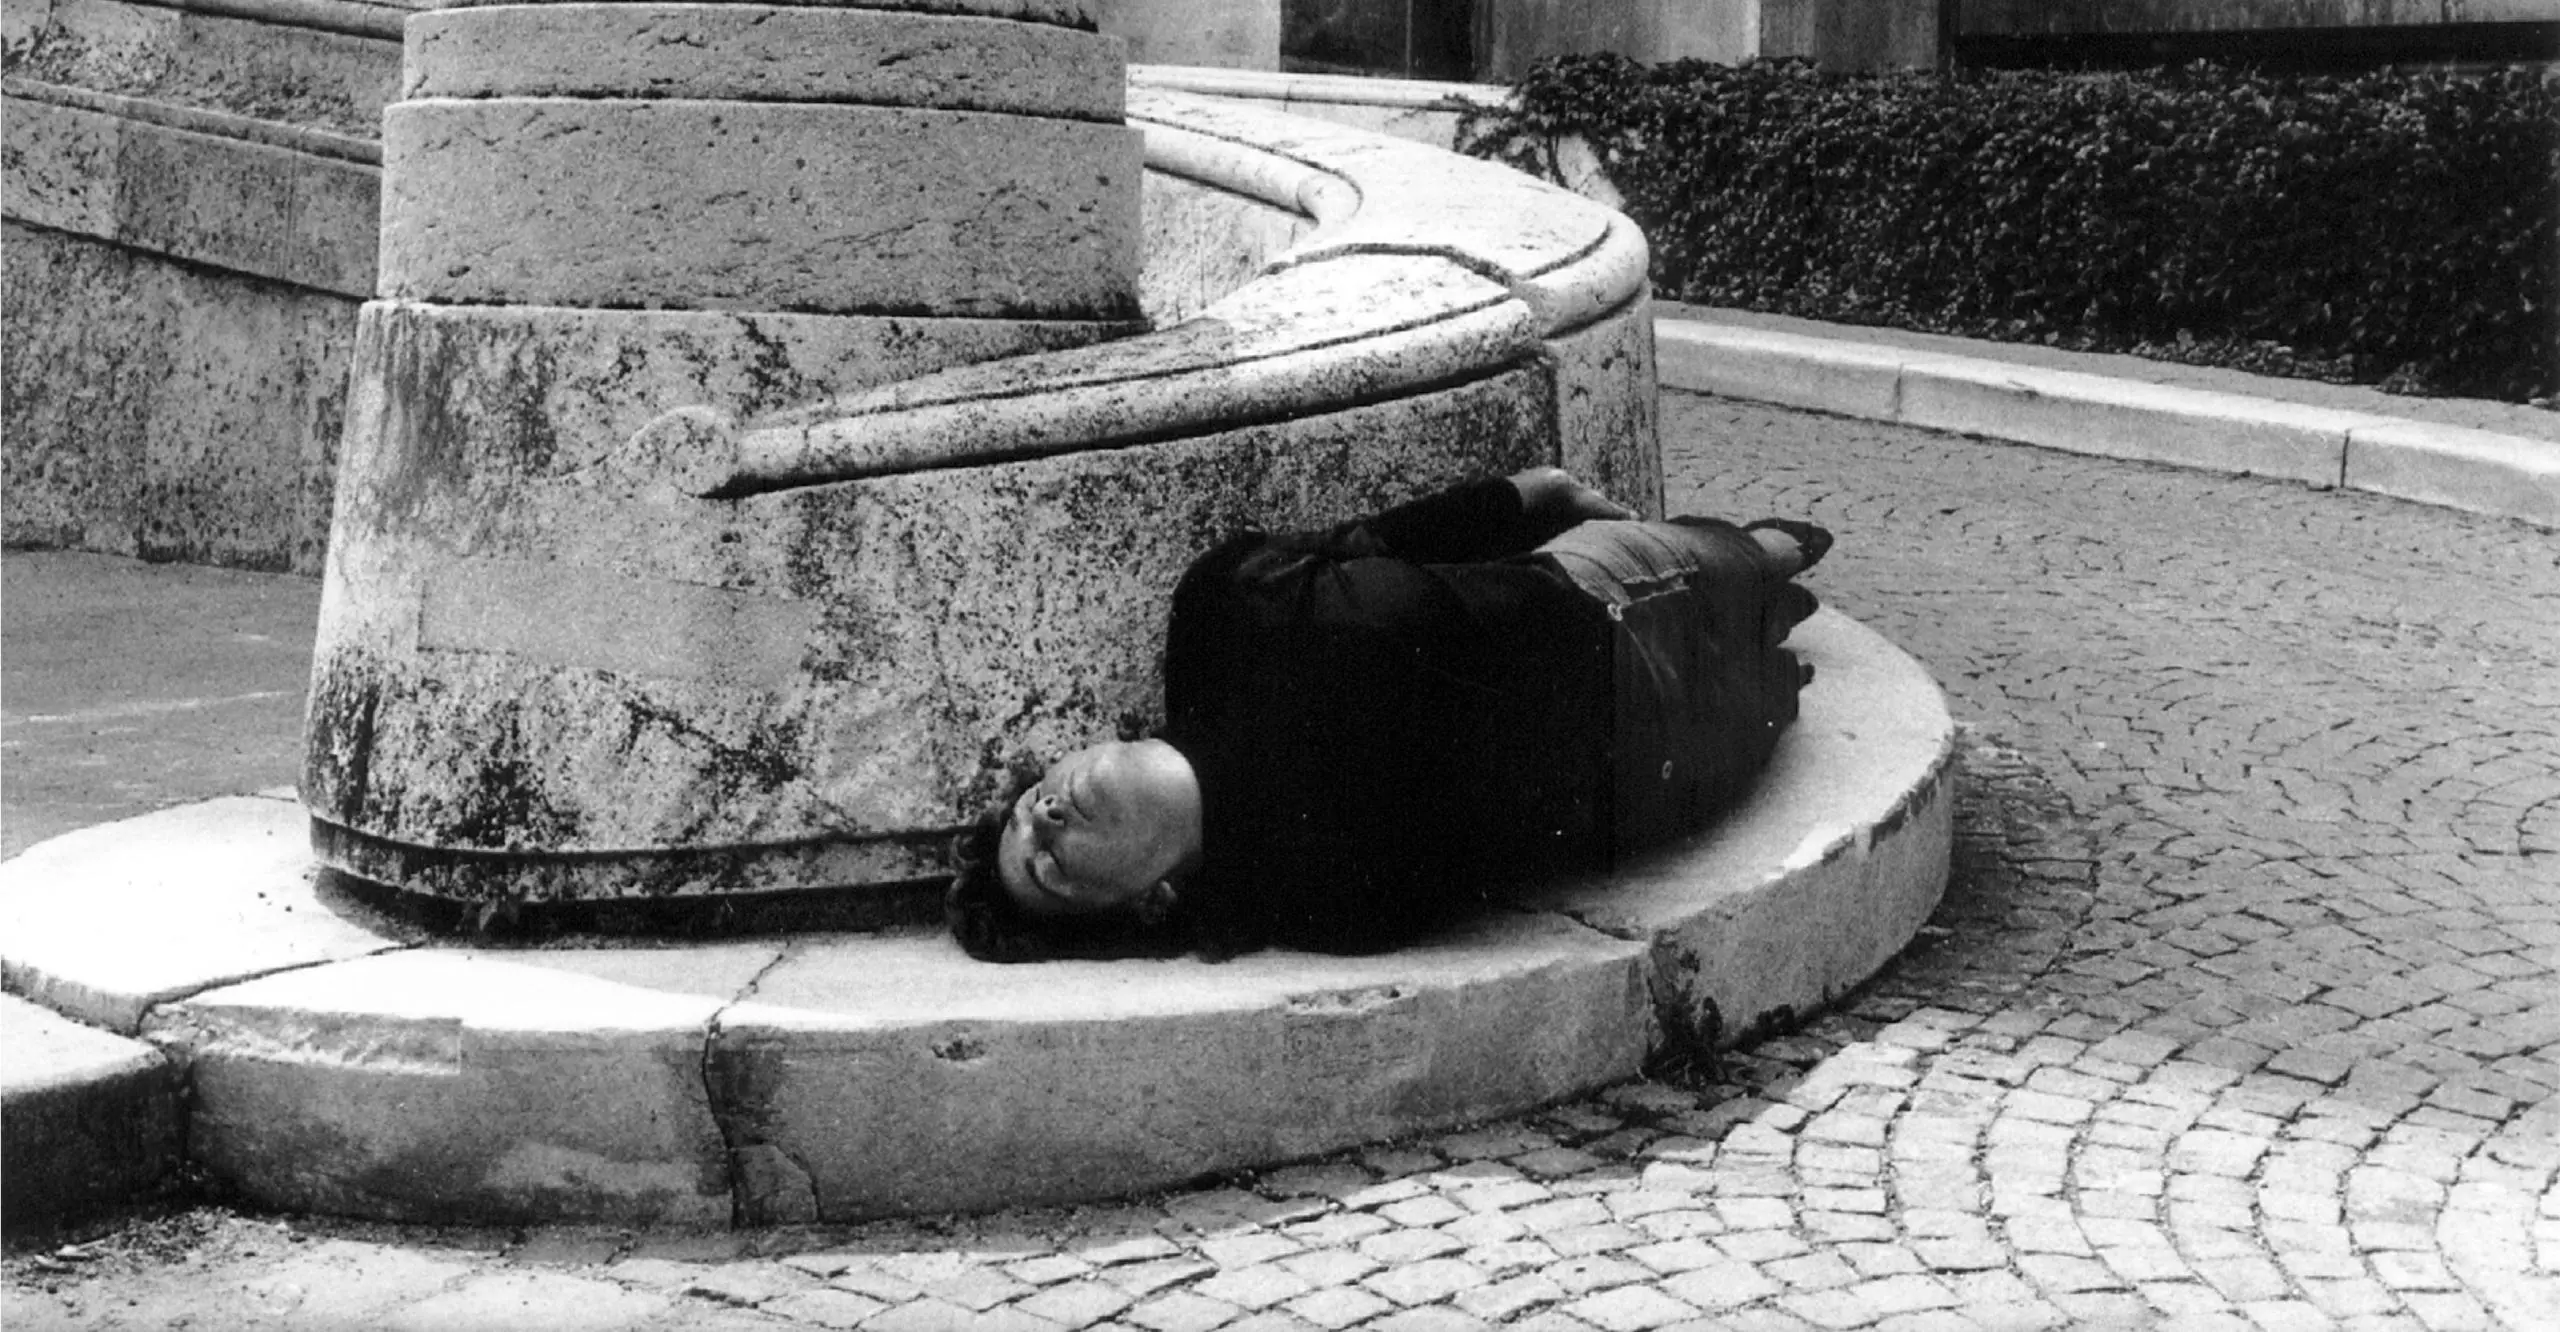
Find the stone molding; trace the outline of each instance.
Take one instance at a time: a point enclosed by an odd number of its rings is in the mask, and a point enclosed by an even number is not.
[[[303,28],[352,36],[398,40],[410,15],[438,7],[429,0],[384,0],[380,3],[368,3],[363,0],[126,0],[139,6],[247,20],[272,25]]]
[[[1194,435],[1346,401],[1374,400],[1474,378],[1540,353],[1546,343],[1627,313],[1646,295],[1647,251],[1640,233],[1613,211],[1505,168],[1377,135],[1175,92],[1133,90],[1129,120],[1145,132],[1148,165],[1311,218],[1314,229],[1243,286],[1185,322],[1141,338],[951,370],[756,420],[736,421],[708,408],[678,408],[635,435],[627,455],[636,470],[669,465],[678,487],[697,495],[741,495],[864,477]]]
[[[1295,73],[1205,66],[1131,65],[1129,78],[1133,86],[1184,92],[1250,102],[1285,104],[1285,109],[1307,113],[1307,108],[1324,105],[1392,108],[1409,111],[1457,111],[1470,106],[1495,107],[1507,100],[1507,90],[1496,84]]]
[[[594,0],[347,0],[127,0],[140,5],[361,36],[399,39],[410,16],[454,9],[539,4],[588,4]],[[1094,0],[804,0],[794,5],[787,0],[691,0],[695,3],[754,4],[772,7],[881,10],[933,15],[1006,18],[1085,30],[1097,28]]]
[[[859,26],[840,24],[828,9],[686,2],[518,6],[491,13],[451,9],[420,15],[407,26],[402,94],[405,99],[545,97],[649,98],[927,107],[1111,123],[1123,117],[1125,79],[1108,36],[1050,25],[902,13],[875,15]]]
[[[1136,313],[1141,149],[1135,134],[1116,124],[921,107],[775,102],[508,97],[401,101],[385,112],[379,296],[446,303],[1117,320]]]
[[[88,111],[169,130],[272,147],[317,157],[378,167],[382,158],[379,140],[217,110],[13,77],[0,82],[8,97],[29,103]]]
[[[360,299],[374,287],[379,189],[378,146],[352,137],[220,112],[11,79],[5,137],[8,170],[0,184],[0,209],[11,219],[223,269]]]

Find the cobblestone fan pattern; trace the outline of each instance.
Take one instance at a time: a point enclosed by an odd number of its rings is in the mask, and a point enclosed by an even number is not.
[[[1265,1330],[1787,1328],[2560,1329],[2560,544],[2525,527],[2388,501],[1970,442],[1676,394],[1665,409],[1675,506],[1725,514],[1808,513],[1843,536],[1814,581],[1828,597],[1931,663],[1968,725],[1957,873],[1944,908],[1904,959],[1833,1013],[1745,1053],[1504,1123],[1250,1175],[1155,1200],[926,1224],[673,1236],[577,1231],[417,1232],[199,1211],[9,1265],[10,1327],[736,1328]]]

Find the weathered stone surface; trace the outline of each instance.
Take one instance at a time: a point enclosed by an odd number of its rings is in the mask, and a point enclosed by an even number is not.
[[[2530,521],[2547,528],[2560,528],[2560,446],[2506,434],[2419,422],[2378,419],[2349,427],[2343,481],[2345,487]]]
[[[0,996],[0,1164],[7,1182],[0,1222],[12,1238],[70,1225],[137,1198],[159,1185],[178,1159],[180,1121],[176,1070],[165,1056],[146,1044],[71,1022],[15,997]]]
[[[1157,333],[1063,352],[966,366],[785,412],[735,430],[682,428],[636,441],[632,466],[665,472],[687,494],[726,495],[1011,457],[1102,449],[1155,438],[1197,436],[1239,423],[1321,411],[1329,404],[1404,397],[1471,378],[1533,355],[1539,325],[1533,308],[1460,265],[1412,256],[1351,255],[1261,276],[1184,323]]]
[[[1640,856],[1610,875],[1540,893],[1531,901],[1617,935],[1654,941],[1656,994],[1666,1006],[1666,1026],[1686,1038],[1731,1043],[1814,1011],[1875,972],[1904,945],[1936,906],[1946,878],[1952,811],[1949,768],[1955,729],[1931,680],[1865,629],[1827,610],[1795,629],[1789,645],[1817,668],[1802,709],[1747,801],[1695,841]],[[1812,821],[1777,817],[1777,811],[1819,812]],[[1701,864],[1715,867],[1712,880],[1695,874]]]
[[[1162,124],[1233,143],[1236,151],[1308,162],[1357,186],[1356,205],[1315,232],[1283,261],[1295,263],[1354,252],[1456,255],[1517,283],[1554,270],[1598,248],[1608,238],[1614,213],[1579,197],[1491,162],[1466,158],[1410,142],[1158,89],[1132,88],[1129,103],[1131,121]]]
[[[1965,359],[1922,357],[1908,359],[1901,378],[1899,420],[1926,428],[1960,430],[1988,415],[1999,421],[1998,437],[2081,452],[2294,479],[2325,487],[2338,485],[2348,429],[2358,420],[2353,414],[2329,409],[2133,383],[2077,373]],[[2220,411],[2197,409],[2215,397],[2226,399]]]
[[[1909,355],[1899,349],[1755,330],[1739,331],[1691,322],[1666,324],[1657,340],[1661,382],[1668,387],[1886,421],[1899,419],[1901,370]]]
[[[316,656],[312,756],[304,791],[316,815],[354,830],[420,847],[565,852],[770,847],[787,860],[794,839],[828,838],[839,849],[913,838],[923,867],[941,831],[967,818],[1010,762],[1106,737],[1155,713],[1165,599],[1186,562],[1227,530],[1324,523],[1469,475],[1506,472],[1550,456],[1547,378],[1525,368],[1438,393],[1164,444],[788,490],[737,501],[695,501],[600,470],[565,471],[516,429],[431,433],[352,451],[343,480],[331,595]],[[563,585],[664,606],[718,588],[761,608],[749,616],[815,617],[790,683],[748,688],[744,671],[703,663],[739,645],[661,623],[683,675],[633,675],[627,645],[594,643],[574,622],[521,627],[548,642],[501,651],[440,649],[420,637],[422,608],[463,599],[494,558],[552,570]],[[415,396],[457,386],[439,374],[391,386],[391,420],[434,421]],[[718,884],[636,881],[599,871],[576,895],[698,891]],[[496,867],[462,896],[516,896]]]
[[[1630,1073],[1644,1056],[1647,996],[1638,969],[1643,950],[1558,919],[1495,916],[1447,940],[1373,959],[1337,959],[1269,952],[1210,967],[1193,961],[1054,964],[1008,971],[996,986],[940,939],[864,940],[799,949],[760,981],[755,1000],[724,1012],[711,1063],[734,1142],[770,1145],[806,1170],[825,1220],[1128,1194],[1243,1164],[1464,1121]]]
[[[1253,279],[1278,255],[1302,238],[1314,223],[1304,214],[1249,196],[1151,169],[1143,177],[1143,226],[1145,262],[1140,275],[1139,304],[1149,324],[1163,328],[1185,321]]]
[[[13,542],[266,569],[318,570],[325,543],[356,302],[246,276],[171,264],[132,250],[12,222],[6,229],[8,256],[0,301],[1,465],[0,516]]]
[[[1639,289],[1638,295],[1610,314],[1582,328],[1546,339],[1546,353],[1555,368],[1558,460],[1568,470],[1648,517],[1661,517],[1662,489],[1658,447],[1654,325],[1650,298]]]
[[[351,408],[357,437],[382,448],[422,448],[489,459],[483,486],[506,485],[519,476],[629,485],[658,478],[611,475],[630,436],[670,408],[706,403],[742,416],[762,416],[976,363],[1034,356],[1140,331],[1136,323],[689,311],[581,310],[544,307],[453,307],[420,302],[378,302],[363,310]],[[406,429],[412,438],[385,440],[383,434]]]
[[[192,1094],[189,1153],[252,1197],[275,1206],[393,1218],[506,1222],[539,1219],[660,1224],[725,1221],[730,1213],[725,1152],[705,1095],[701,1067],[704,1034],[720,1000],[648,990],[460,952],[409,952],[278,974],[201,994],[153,1012],[146,1034],[189,1060]]]
[[[1088,30],[1094,28],[1100,0],[817,0],[810,7],[978,16],[1048,24]],[[450,0],[443,8],[472,8],[526,4],[582,4],[592,0]],[[706,0],[710,3],[746,3],[750,0]]]
[[[396,18],[383,35],[365,36],[289,22],[269,22],[243,13],[223,14],[110,0],[55,0],[25,7],[31,18],[24,38],[11,36],[8,70],[13,79],[64,85],[366,138],[378,133],[380,111],[397,91],[401,60]]]
[[[407,26],[403,95],[408,98],[601,97],[857,103],[966,110],[1093,121],[1116,121],[1122,110],[1124,80],[1119,48],[1104,36],[1057,26],[942,15],[731,3],[471,7],[423,14]]]
[[[401,102],[385,111],[381,296],[447,302],[1117,319],[1137,312],[1139,137],[1122,126],[912,108],[768,103],[505,99]]]
[[[374,278],[372,231],[378,211],[376,172],[365,164],[228,135],[174,127],[90,107],[13,96],[5,129],[6,187],[0,197],[10,218],[224,269],[358,297],[370,291]]]
[[[1130,60],[1176,66],[1208,66],[1268,70],[1277,68],[1280,56],[1281,8],[1266,0],[1100,0],[1096,7],[1100,30],[1128,42]]]
[[[151,1007],[215,986],[276,970],[362,956],[397,944],[347,919],[315,894],[302,813],[291,801],[234,796],[86,829],[48,841],[0,865],[0,974],[9,990],[92,1025],[130,1034]]]

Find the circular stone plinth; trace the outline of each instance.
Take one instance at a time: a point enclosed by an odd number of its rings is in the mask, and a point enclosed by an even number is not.
[[[1950,843],[1952,726],[1936,688],[1917,663],[1845,617],[1825,611],[1793,639],[1820,673],[1754,797],[1710,831],[1608,874],[1558,886],[1425,945],[1368,959],[1269,951],[1214,965],[1184,959],[985,966],[937,934],[812,934],[686,946],[496,950],[420,942],[378,926],[308,866],[301,808],[280,797],[217,800],[62,836],[0,866],[0,969],[10,989],[77,1018],[154,1041],[188,1070],[190,1155],[254,1199],[283,1207],[412,1221],[682,1223],[831,1221],[1097,1198],[1511,1113],[1634,1075],[1650,1055],[1683,1042],[1734,1039],[1822,1004],[1872,973],[1918,929],[1944,888]]]

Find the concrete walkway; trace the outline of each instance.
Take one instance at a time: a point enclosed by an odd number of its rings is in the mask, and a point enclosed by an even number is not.
[[[79,1251],[10,1262],[7,1322],[22,1326],[601,1326],[1435,1327],[1505,1320],[1559,1328],[2060,1326],[2530,1328],[2560,1325],[2560,902],[2560,560],[2548,535],[2518,523],[2351,493],[1970,443],[1919,430],[1670,394],[1664,430],[1676,506],[1715,512],[1808,512],[1846,534],[1820,579],[1827,596],[1930,663],[1972,727],[1957,880],[1924,945],[1835,1014],[1680,1085],[1641,1083],[1523,1118],[1117,1206],[1014,1213],[963,1222],[688,1235],[559,1230],[394,1231],[198,1211]],[[21,739],[15,578],[9,628],[9,743]]]

